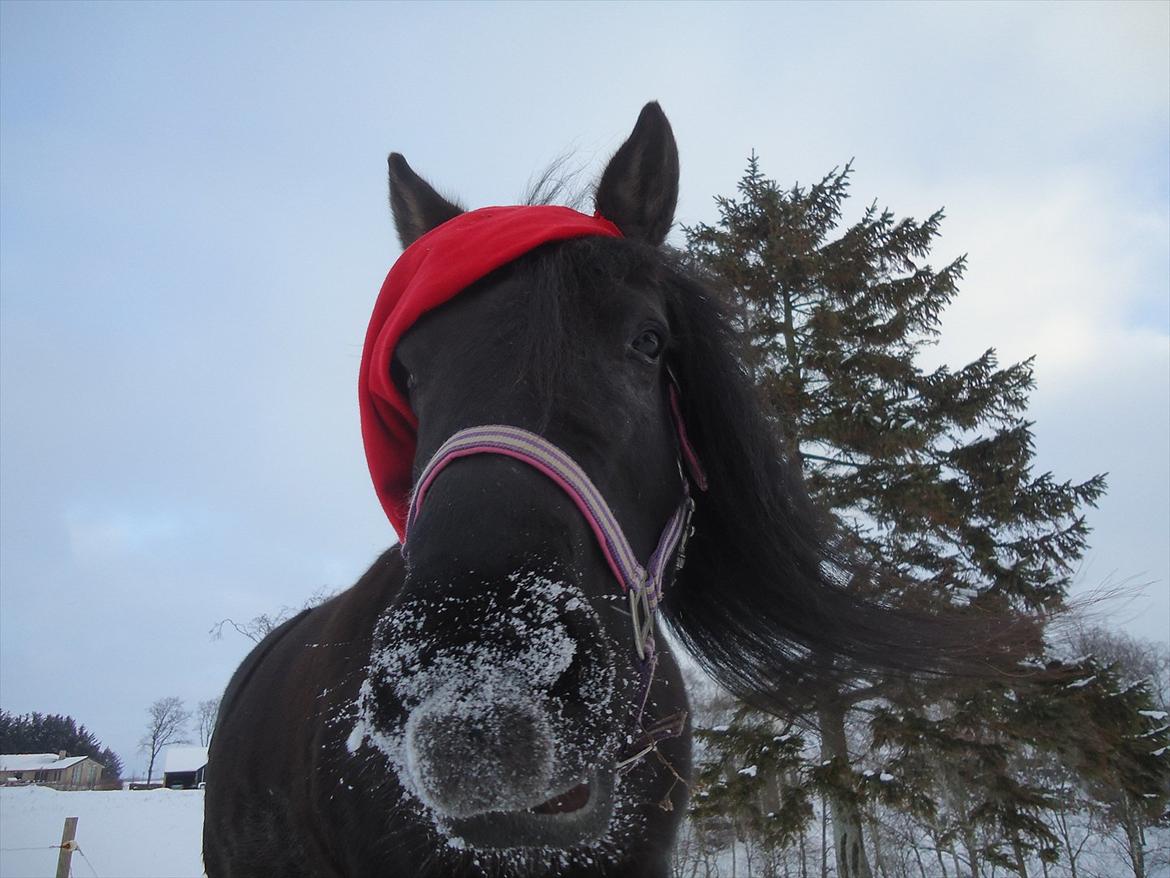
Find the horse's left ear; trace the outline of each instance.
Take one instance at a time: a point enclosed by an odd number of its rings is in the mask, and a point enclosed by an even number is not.
[[[616,224],[626,237],[641,240],[655,246],[662,244],[672,224],[678,196],[679,164],[677,147],[670,124],[658,103],[650,101],[642,110],[632,133],[611,159],[598,184],[595,199],[596,209],[602,216]]]
[[[391,153],[388,159],[390,203],[397,231],[403,248],[407,248],[422,235],[463,212],[462,208],[439,195],[430,184],[416,174],[400,153]]]

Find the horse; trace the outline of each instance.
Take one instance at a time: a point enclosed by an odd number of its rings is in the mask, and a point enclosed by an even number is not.
[[[674,219],[679,183],[679,149],[660,105],[650,102],[596,183],[594,216],[547,204],[468,210],[440,195],[395,152],[389,158],[390,204],[403,253],[386,281],[368,331],[361,375],[363,434],[375,488],[402,541],[381,555],[352,588],[274,629],[241,664],[227,687],[210,746],[203,854],[209,878],[249,876],[666,876],[675,834],[687,806],[691,763],[691,725],[681,669],[661,626],[727,689],[764,707],[780,708],[787,690],[807,686],[809,660],[826,656],[865,663],[914,664],[929,650],[921,630],[893,611],[858,601],[844,588],[775,416],[762,407],[743,362],[733,320],[713,285],[664,244]]]

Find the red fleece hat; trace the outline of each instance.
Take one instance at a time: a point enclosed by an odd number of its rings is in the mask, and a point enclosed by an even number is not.
[[[362,435],[368,464],[378,497],[399,538],[403,538],[412,480],[412,467],[416,449],[417,419],[391,379],[391,362],[397,343],[421,315],[445,303],[474,282],[542,244],[553,241],[592,235],[621,237],[620,229],[608,220],[558,206],[487,207],[462,214],[436,227],[409,246],[393,265],[378,295],[366,335],[359,374],[359,399]]]

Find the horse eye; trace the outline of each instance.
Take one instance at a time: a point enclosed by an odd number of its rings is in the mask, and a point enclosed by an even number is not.
[[[661,335],[656,331],[647,329],[643,331],[632,343],[633,349],[644,356],[652,360],[658,358],[662,351],[663,343]]]
[[[391,361],[391,377],[401,393],[408,396],[410,392],[414,390],[417,383],[415,376],[400,363],[396,358]]]

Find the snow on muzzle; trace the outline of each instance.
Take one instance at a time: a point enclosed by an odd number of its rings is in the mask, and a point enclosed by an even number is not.
[[[385,755],[403,787],[431,812],[439,828],[450,833],[453,823],[492,814],[522,815],[526,833],[541,821],[596,812],[613,787],[603,776],[599,782],[598,759],[615,751],[621,726],[614,718],[614,662],[595,613],[577,588],[534,574],[513,574],[494,588],[487,584],[458,599],[439,588],[392,610],[379,621],[350,749],[366,739]]]
[[[442,689],[410,713],[406,726],[407,766],[427,805],[450,817],[466,817],[486,812],[523,810],[546,799],[553,773],[554,743],[550,720],[524,681],[504,668],[482,672],[454,693]]]

